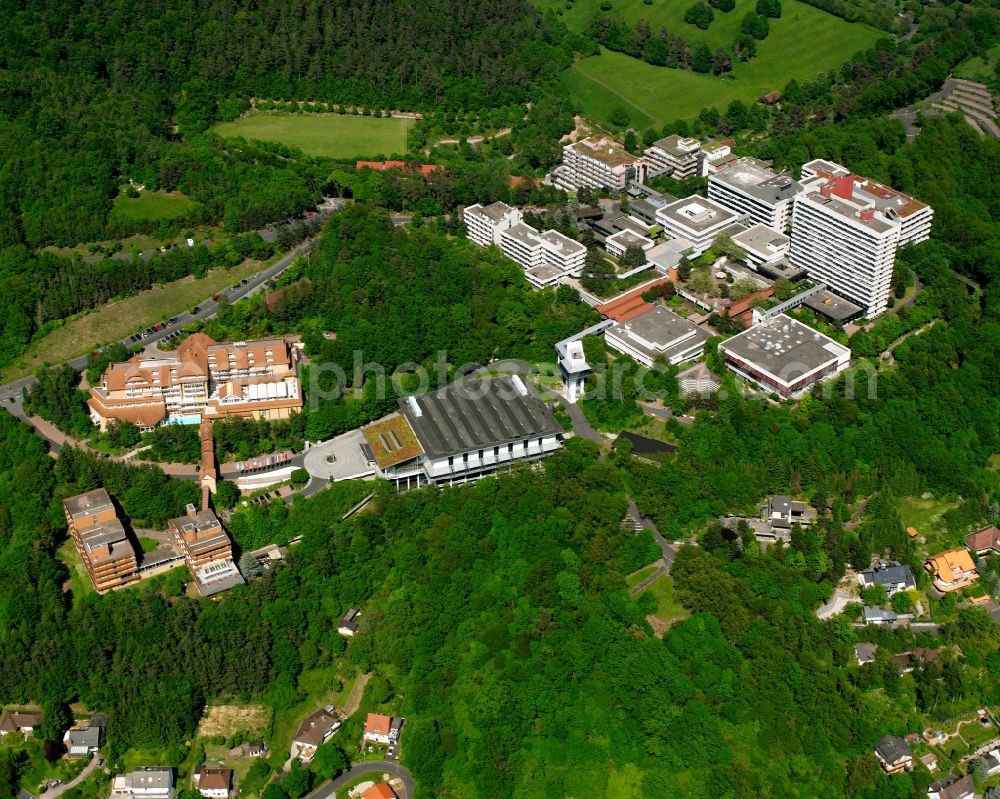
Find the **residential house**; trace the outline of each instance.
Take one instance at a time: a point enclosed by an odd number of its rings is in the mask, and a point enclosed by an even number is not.
[[[898,618],[897,614],[893,610],[885,609],[878,605],[874,606],[865,606],[863,609],[863,620],[866,625],[874,625],[891,624],[896,622]]]
[[[859,572],[859,582],[862,587],[866,587],[876,585],[885,588],[888,597],[901,591],[916,589],[915,579],[909,566],[896,561],[879,560],[873,567]]]
[[[397,799],[397,795],[388,783],[376,783],[361,793],[361,799]]]
[[[928,559],[925,564],[925,568],[930,572],[934,579],[933,585],[938,591],[945,593],[965,588],[977,580],[979,576],[976,571],[974,562],[966,549],[953,549],[941,553]]]
[[[65,734],[63,740],[66,747],[68,756],[72,758],[87,757],[98,751],[100,744],[101,728],[97,726],[86,726],[88,727],[68,730]]]
[[[889,774],[912,770],[913,764],[913,754],[908,744],[899,736],[887,735],[878,741],[875,747],[875,753],[883,770]]]
[[[1000,529],[992,525],[980,529],[966,537],[965,542],[966,547],[977,557],[982,557],[994,554],[1000,554]]]
[[[918,667],[923,668],[927,665],[938,661],[940,657],[940,650],[922,647],[918,647],[911,652],[905,652],[895,655],[893,659],[896,666],[897,671],[900,675],[914,671]]]
[[[233,773],[232,769],[220,767],[203,766],[194,774],[194,783],[200,795],[209,799],[228,799],[232,785]]]
[[[766,504],[764,518],[770,521],[773,526],[789,529],[796,523],[803,527],[811,526],[817,518],[817,511],[805,502],[793,500],[787,495],[768,495]]]
[[[394,717],[383,714],[369,713],[366,718],[363,739],[370,742],[387,745],[398,740],[399,732],[402,722],[402,718]]]
[[[919,758],[920,762],[930,771],[937,771],[938,765],[936,754],[932,753],[927,753]]]
[[[993,776],[1000,773],[1000,748],[996,748],[989,751],[983,758],[985,768],[988,776]]]
[[[113,780],[110,799],[175,799],[173,769],[161,767],[145,767],[126,774],[117,775]]]
[[[34,711],[12,711],[4,710],[0,718],[0,736],[4,736],[10,733],[17,732],[21,733],[25,737],[29,737],[33,732],[34,728],[39,726],[41,719],[41,713]]]
[[[975,788],[973,779],[970,775],[960,776],[949,776],[931,783],[927,790],[927,799],[975,799]]]
[[[292,757],[297,757],[304,763],[310,762],[314,756],[317,748],[328,740],[342,724],[341,720],[334,715],[332,706],[318,710],[306,718],[299,726],[292,743],[291,750]]]
[[[856,660],[859,666],[875,662],[878,645],[870,642],[858,642],[854,648]]]
[[[351,607],[344,615],[341,619],[338,626],[338,633],[343,636],[348,637],[353,637],[358,627],[358,620],[361,614],[360,608]]]

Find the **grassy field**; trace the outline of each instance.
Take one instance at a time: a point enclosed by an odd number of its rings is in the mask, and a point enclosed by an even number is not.
[[[903,497],[898,504],[898,513],[904,528],[913,527],[918,531],[918,535],[924,539],[928,553],[934,553],[954,543],[949,542],[941,520],[942,514],[958,506],[958,502],[946,502],[933,499],[923,499],[919,497]]]
[[[270,141],[301,149],[306,154],[336,158],[360,158],[381,155],[404,154],[407,150],[407,136],[411,121],[406,119],[384,118],[334,114],[290,114],[256,113],[242,117],[232,122],[220,123],[212,129],[222,137],[241,136],[249,140]]]
[[[70,321],[30,346],[27,352],[15,363],[0,372],[0,381],[7,382],[28,375],[42,365],[60,363],[87,352],[96,344],[120,339],[155,322],[184,311],[230,284],[262,269],[262,263],[255,261],[248,261],[230,270],[218,269],[210,271],[204,278],[196,279],[190,277],[148,290],[129,298],[107,304],[85,315]]]
[[[70,573],[72,597],[75,606],[83,597],[94,592],[93,584],[72,539],[68,538],[57,550],[57,557],[67,568]]]
[[[669,574],[664,574],[651,583],[649,587],[641,593],[651,593],[657,600],[657,610],[655,616],[664,621],[686,617],[688,614],[684,607],[680,604],[675,595],[673,580]]]
[[[562,75],[564,86],[585,115],[601,122],[606,121],[614,108],[623,104],[632,114],[631,126],[641,129],[652,126],[659,127],[672,120],[695,117],[702,107],[713,105],[721,111],[734,99],[752,102],[766,92],[782,88],[792,78],[804,80],[837,68],[853,53],[868,48],[883,34],[862,24],[849,24],[818,9],[792,0],[786,0],[783,18],[771,21],[771,33],[766,40],[758,44],[758,55],[748,63],[735,62],[732,75],[722,77],[654,66],[622,54],[609,51],[580,60]],[[675,21],[667,27],[694,41],[692,34]],[[573,9],[576,14],[586,0],[581,0]],[[736,10],[730,16],[745,13]]]
[[[631,588],[638,584],[655,572],[659,565],[655,563],[641,569],[626,577],[626,585]]]
[[[997,66],[1000,61],[1000,45],[996,45],[981,55],[974,56],[963,63],[955,70],[955,75],[961,78],[988,83],[996,77]]]
[[[112,214],[124,220],[131,221],[155,221],[177,219],[187,215],[194,202],[179,192],[153,191],[141,191],[139,198],[129,198],[125,193],[121,193],[115,200]]]
[[[988,462],[988,469],[995,472],[1000,472],[1000,454],[992,454]]]

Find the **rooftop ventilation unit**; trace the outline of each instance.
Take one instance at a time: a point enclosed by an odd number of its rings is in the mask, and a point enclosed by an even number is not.
[[[422,411],[419,406],[414,396],[409,396],[407,400],[411,410],[415,416],[418,418],[422,417]]]
[[[511,379],[517,391],[520,396],[528,396],[528,390],[524,383],[518,375],[513,375]]]

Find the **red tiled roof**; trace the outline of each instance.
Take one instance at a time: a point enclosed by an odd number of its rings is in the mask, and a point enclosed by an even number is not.
[[[382,735],[389,735],[391,724],[391,717],[383,714],[369,713],[366,718],[365,731],[366,733]]]
[[[387,783],[378,783],[365,790],[361,795],[361,799],[397,799],[397,795]]]
[[[652,309],[652,304],[642,299],[642,294],[658,285],[668,282],[669,278],[663,278],[626,293],[610,301],[597,306],[595,310],[607,317],[618,322],[625,322]]]

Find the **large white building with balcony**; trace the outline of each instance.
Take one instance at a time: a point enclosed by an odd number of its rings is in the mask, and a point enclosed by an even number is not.
[[[679,180],[695,176],[699,173],[699,166],[702,155],[701,144],[698,140],[673,134],[657,141],[644,151],[648,177],[667,175]]]
[[[572,191],[582,187],[624,190],[630,181],[645,183],[647,163],[643,158],[632,155],[616,142],[604,136],[595,136],[564,146],[562,164],[551,173],[551,180],[554,185]]]
[[[586,257],[586,247],[554,230],[539,231],[530,225],[519,223],[500,233],[500,246],[505,255],[524,267],[526,278],[535,286],[539,288],[554,284],[566,276],[580,277]]]
[[[790,224],[794,198],[803,188],[787,173],[775,173],[767,164],[752,158],[739,158],[722,171],[709,175],[707,197],[738,213],[747,215],[752,223],[764,225],[782,234]]]
[[[674,365],[698,357],[703,353],[705,344],[711,336],[710,332],[661,306],[654,306],[652,309],[608,329],[605,333],[605,340],[608,346],[631,357],[639,363],[650,368],[658,361]]]
[[[467,207],[463,210],[463,220],[465,224],[468,238],[482,247],[499,246],[501,234],[522,221],[522,212],[517,208],[513,208],[502,202],[495,202],[485,206],[478,204]]]
[[[803,192],[796,198],[792,220],[793,231],[789,259],[793,265],[807,270],[810,278],[825,283],[835,293],[861,306],[869,318],[876,317],[886,309],[890,292],[894,259],[899,246],[928,239],[933,212],[930,207],[910,197],[869,179],[857,177],[839,165],[823,161],[813,161],[803,167]]]

